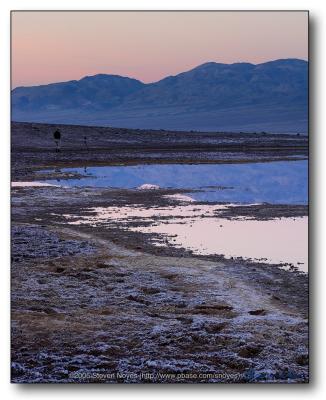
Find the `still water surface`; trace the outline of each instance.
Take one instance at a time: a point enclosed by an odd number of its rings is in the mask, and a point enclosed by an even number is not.
[[[73,187],[105,187],[133,189],[145,184],[156,185],[162,188],[195,189],[200,191],[191,193],[191,197],[198,201],[249,203],[258,203],[267,202],[273,204],[307,204],[308,196],[308,160],[299,161],[290,161],[259,163],[225,164],[164,164],[125,166],[93,167],[85,168],[67,168],[60,171],[82,174],[82,179],[48,180],[47,183]]]
[[[173,246],[190,249],[196,254],[223,254],[226,258],[239,257],[272,264],[289,263],[304,272],[308,272],[308,217],[290,218],[280,218],[269,220],[256,220],[248,218],[239,218],[230,220],[219,217],[219,212],[233,205],[197,205],[193,204],[152,208],[144,208],[140,206],[110,207],[95,207],[90,209],[91,213],[78,217],[65,214],[68,224],[79,225],[103,226],[112,224],[118,224],[120,228],[146,233],[163,235],[162,240],[152,242],[159,246],[166,245],[166,241]],[[148,222],[144,227],[141,222]],[[140,226],[134,225],[137,220]]]

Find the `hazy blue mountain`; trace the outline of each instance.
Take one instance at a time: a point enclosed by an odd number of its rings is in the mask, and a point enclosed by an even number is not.
[[[145,84],[134,79],[110,75],[97,75],[79,80],[40,86],[15,88],[12,92],[12,119],[16,121],[24,121],[129,127],[138,128],[221,131],[246,131],[307,132],[308,106],[308,62],[296,59],[286,59],[273,61],[257,65],[246,63],[224,64],[210,62],[199,66],[189,71],[165,78],[155,83]]]
[[[79,108],[85,110],[105,110],[117,105],[121,104],[124,98],[145,85],[137,80],[114,75],[99,74],[94,76],[88,76],[83,78],[78,81],[75,80],[66,82],[30,87],[21,87],[15,88],[12,92],[12,106],[13,110],[26,111],[33,113],[34,112],[54,110],[56,111]]]

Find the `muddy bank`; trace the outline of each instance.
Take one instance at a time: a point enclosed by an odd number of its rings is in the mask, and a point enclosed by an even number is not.
[[[17,382],[297,382],[308,382],[307,306],[308,292],[308,280],[306,275],[282,270],[274,266],[236,260],[227,260],[222,256],[196,256],[188,251],[166,247],[155,247],[146,235],[125,230],[118,226],[67,226],[63,214],[81,216],[89,207],[113,205],[120,207],[132,204],[148,208],[177,203],[164,195],[179,191],[146,191],[110,190],[45,187],[17,188],[12,190],[13,247],[12,280],[12,381]],[[272,217],[272,206],[265,209],[265,216]],[[302,207],[293,213],[306,213]],[[276,214],[280,215],[282,207],[278,206]],[[16,254],[28,254],[17,258]]]
[[[282,289],[293,286],[295,280],[289,281],[285,271],[254,271],[244,280],[244,271],[235,264],[227,266],[223,263],[192,258],[159,256],[123,249],[105,239],[97,239],[88,234],[66,229],[56,229],[56,233],[67,240],[86,239],[97,248],[96,254],[40,259],[36,262],[12,262],[12,329],[13,362],[12,379],[16,382],[143,382],[215,382],[286,381],[303,382],[307,380],[307,322],[297,304],[293,305],[293,298],[282,299],[266,289],[275,287],[275,281]],[[175,378],[182,373],[189,376],[197,374],[198,378]],[[215,374],[216,378],[200,378],[198,374]],[[248,282],[254,275],[256,284]]]
[[[64,125],[55,125],[12,122],[12,180],[28,180],[43,179],[37,171],[46,168],[83,167],[87,166],[145,164],[150,163],[234,163],[302,159],[308,157],[308,136],[303,136],[279,134],[249,133],[230,133],[158,131]],[[55,153],[55,144],[53,138],[53,132],[57,126],[61,129],[62,135],[61,153]],[[59,170],[53,177],[63,177]],[[84,143],[84,136],[87,136],[87,149]]]
[[[49,208],[57,209],[61,210],[62,214],[68,214],[75,211],[79,208],[84,210],[96,207],[102,207],[111,206],[120,207],[128,205],[142,206],[146,209],[181,205],[186,203],[176,196],[188,194],[189,195],[197,190],[187,189],[162,189],[157,190],[117,189],[94,188],[88,187],[81,188],[77,187],[64,188],[59,186],[55,187],[50,186],[30,187],[26,187],[12,187],[11,191],[12,195],[12,215],[19,220],[24,221],[27,219],[32,220],[48,212]],[[266,204],[255,204],[253,205],[234,205],[230,208],[226,208],[220,211],[223,218],[253,217],[259,219],[268,219],[282,217],[296,217],[308,215],[308,205]],[[194,205],[194,207],[202,205],[212,205],[212,202],[197,201]],[[28,216],[24,213],[24,207],[29,207],[29,211]],[[220,202],[217,204],[230,204],[225,202]],[[56,217],[60,219],[60,215],[58,212]],[[206,217],[203,213],[202,217]]]
[[[227,208],[223,210],[220,215],[224,218],[252,218],[256,220],[267,220],[271,219],[287,217],[288,218],[292,217],[293,218],[297,217],[308,216],[308,205],[286,205],[288,204],[281,205],[261,204],[259,205],[239,205]]]

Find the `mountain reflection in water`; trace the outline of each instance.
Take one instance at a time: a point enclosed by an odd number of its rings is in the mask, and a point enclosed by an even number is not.
[[[85,172],[84,168],[67,168],[60,171],[82,174],[82,179],[61,179],[59,184],[70,187],[107,187],[132,189],[145,184],[156,185],[162,188],[195,189],[201,191],[191,193],[191,197],[198,201],[249,203],[260,203],[265,202],[273,204],[307,204],[308,194],[308,160],[289,161],[258,163],[224,164],[161,164],[125,166],[88,167]],[[48,183],[58,184],[58,180],[47,180]]]

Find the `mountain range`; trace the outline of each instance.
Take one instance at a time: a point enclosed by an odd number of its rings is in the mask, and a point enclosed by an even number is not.
[[[308,132],[308,61],[296,59],[282,59],[259,64],[242,63],[226,64],[210,62],[201,65],[189,71],[165,78],[157,82],[147,84],[135,79],[114,75],[101,74],[93,76],[87,76],[79,80],[27,87],[17,87],[11,91],[12,121],[36,122],[123,127],[129,128],[185,130],[251,132],[255,131],[278,132]]]

